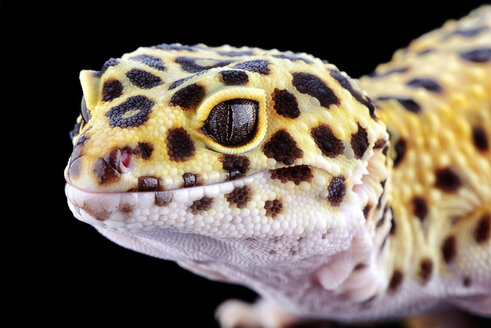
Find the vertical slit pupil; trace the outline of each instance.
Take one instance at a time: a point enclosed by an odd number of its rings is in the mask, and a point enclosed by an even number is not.
[[[256,131],[257,126],[258,106],[258,102],[250,99],[233,99],[221,102],[213,107],[208,116],[203,127],[204,132],[221,145],[231,147],[240,146],[245,144],[252,139]]]

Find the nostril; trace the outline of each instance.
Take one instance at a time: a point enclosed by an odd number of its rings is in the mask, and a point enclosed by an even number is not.
[[[123,150],[121,151],[120,160],[120,167],[121,173],[125,173],[129,172],[132,168],[133,164],[133,155],[129,152],[125,150]]]

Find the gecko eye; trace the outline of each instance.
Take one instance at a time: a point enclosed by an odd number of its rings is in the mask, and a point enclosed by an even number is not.
[[[90,113],[86,105],[86,102],[84,97],[82,97],[81,102],[81,113],[83,120],[84,120],[86,124],[90,119],[91,118]]]
[[[218,103],[212,108],[202,128],[205,133],[222,146],[233,147],[242,146],[251,140],[254,136],[257,130],[258,106],[258,102],[248,99],[232,99]]]

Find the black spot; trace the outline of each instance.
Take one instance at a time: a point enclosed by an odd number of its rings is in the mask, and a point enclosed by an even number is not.
[[[432,260],[428,258],[423,258],[420,263],[419,274],[420,279],[422,284],[426,284],[431,278],[433,271],[433,262]]]
[[[448,264],[453,261],[456,255],[456,239],[455,237],[451,235],[446,238],[443,242],[441,247],[442,255],[443,259],[446,264]]]
[[[121,153],[121,149],[115,148],[110,151],[103,156],[94,161],[92,168],[93,173],[97,179],[98,183],[102,185],[106,184],[110,184],[118,181],[122,173],[120,163]]]
[[[191,84],[179,90],[171,97],[170,104],[173,106],[179,106],[185,110],[194,109],[200,104],[203,99],[205,95],[205,88],[198,84]]]
[[[470,277],[468,276],[464,276],[463,280],[462,281],[463,286],[466,287],[470,287],[472,283],[472,281]]]
[[[302,61],[308,64],[314,63],[309,59],[293,55],[281,54],[274,54],[273,57],[282,59],[286,59],[294,62],[295,61]]]
[[[92,74],[96,77],[101,77],[106,71],[109,67],[118,65],[119,63],[119,61],[118,60],[114,58],[111,58],[105,62],[102,67],[100,71],[95,72]]]
[[[445,192],[450,193],[455,192],[459,189],[462,184],[460,177],[450,168],[444,168],[438,170],[435,172],[436,176],[435,186]]]
[[[282,203],[277,199],[273,200],[267,200],[264,207],[266,211],[266,215],[274,218],[282,211],[282,207],[283,207]]]
[[[155,205],[161,207],[169,205],[172,201],[173,196],[172,192],[167,192],[161,191],[155,193],[154,200]]]
[[[144,191],[142,192],[149,191],[159,191],[163,190],[163,184],[161,178],[152,176],[142,176],[138,178],[137,191]]]
[[[270,63],[266,60],[250,60],[252,61],[248,61],[240,63],[239,63],[233,66],[234,68],[241,69],[248,71],[265,75],[269,74],[270,70],[268,66]]]
[[[199,48],[195,46],[193,46],[183,45],[175,43],[171,44],[167,44],[163,43],[163,44],[152,46],[152,48],[157,49],[169,51],[169,50],[182,51],[188,51],[193,52],[197,50]]]
[[[243,71],[233,70],[228,70],[220,72],[221,81],[226,85],[246,85],[249,81],[247,73]]]
[[[399,288],[403,281],[404,275],[403,277],[403,273],[400,270],[396,269],[395,269],[391,278],[389,282],[388,288],[389,292],[394,292]]]
[[[446,39],[454,35],[463,36],[461,37],[467,38],[471,38],[476,36],[487,29],[487,27],[485,26],[479,26],[481,27],[477,27],[465,29],[458,29],[451,33],[450,33],[443,37],[443,39]]]
[[[422,221],[424,221],[428,212],[427,204],[425,199],[424,198],[419,196],[415,196],[412,200],[413,210],[413,214]]]
[[[250,201],[252,197],[252,193],[251,189],[247,186],[243,186],[245,187],[237,187],[230,193],[225,195],[227,200],[230,204],[235,206],[238,208],[242,208],[246,207],[248,202]]]
[[[123,84],[118,80],[112,80],[110,81],[105,81],[103,85],[102,92],[102,101],[108,102],[113,100],[121,96],[123,91]]]
[[[161,84],[162,84],[162,82],[160,78],[146,71],[138,69],[132,69],[126,73],[127,78],[128,77],[132,84],[140,88],[147,89],[149,89],[157,86]]]
[[[365,219],[367,219],[369,214],[372,207],[373,206],[369,203],[367,203],[363,209],[363,214]]]
[[[379,72],[375,71],[368,75],[372,78],[379,78],[386,77],[390,75],[404,73],[408,71],[409,69],[410,68],[406,66],[404,67],[397,68],[381,73],[377,73]]]
[[[142,157],[142,159],[148,160],[151,156],[154,148],[153,148],[152,144],[144,142],[139,142],[133,151],[134,154]]]
[[[242,176],[247,172],[250,162],[248,158],[244,156],[235,155],[231,155],[225,154],[221,159],[223,165],[223,169],[228,172],[228,180],[233,180],[238,178]]]
[[[203,184],[201,177],[197,174],[195,174],[187,172],[183,174],[183,188],[193,187],[195,186],[199,186]]]
[[[328,108],[332,105],[340,105],[340,100],[334,93],[320,78],[315,75],[309,73],[301,72],[292,73],[293,78],[292,82],[294,86],[298,91],[302,93],[307,94],[319,100],[322,107]]]
[[[289,181],[293,181],[297,185],[304,181],[310,182],[313,177],[311,167],[307,165],[298,165],[296,166],[280,168],[275,170],[270,170],[271,178],[274,179],[279,179],[283,184]]]
[[[351,139],[350,143],[353,150],[356,158],[362,158],[368,148],[369,143],[368,142],[368,135],[366,129],[364,128],[358,123],[358,125],[357,123],[358,129],[357,133],[351,135]]]
[[[407,86],[414,88],[423,88],[431,92],[438,93],[442,93],[443,89],[439,83],[432,79],[428,78],[414,78],[406,83]]]
[[[193,214],[197,214],[200,212],[209,210],[212,207],[213,199],[205,196],[205,197],[202,198],[198,200],[194,201],[190,207],[190,209]]]
[[[140,55],[132,57],[129,59],[141,62],[148,66],[156,69],[162,71],[164,71],[166,68],[164,64],[160,58],[149,55],[143,54],[144,55]]]
[[[344,145],[342,141],[334,136],[331,129],[328,125],[322,124],[317,127],[311,129],[311,135],[318,147],[322,152],[326,156],[332,158],[343,153],[344,151]]]
[[[459,52],[459,54],[461,58],[467,61],[478,63],[484,63],[490,61],[491,61],[491,48],[480,48],[472,50]]]
[[[276,132],[264,146],[263,151],[266,156],[274,159],[287,165],[290,165],[294,163],[295,159],[303,157],[303,151],[297,147],[296,143],[289,133],[282,129]]]
[[[249,51],[245,50],[247,51],[218,51],[218,54],[223,55],[221,56],[235,57],[250,56],[254,54],[253,51]]]
[[[187,160],[193,156],[195,152],[194,144],[190,136],[185,129],[181,128],[173,128],[168,130],[168,135],[166,141],[169,158],[173,161],[177,161],[178,162]]]
[[[486,214],[482,215],[477,224],[474,230],[474,238],[477,243],[482,244],[488,241],[490,237],[491,233],[491,215],[486,213]]]
[[[414,113],[418,113],[421,111],[421,107],[417,102],[412,99],[392,96],[384,96],[376,98],[376,100],[381,101],[386,101],[394,99],[394,100],[398,101],[400,105],[404,107],[407,110]]]
[[[394,146],[395,156],[393,160],[393,166],[396,167],[400,164],[404,157],[406,151],[407,145],[405,140],[401,138],[396,142]]]
[[[331,206],[339,206],[341,203],[343,199],[346,192],[345,180],[344,176],[337,176],[332,179],[328,187],[328,196],[327,198]]]
[[[330,70],[330,73],[333,78],[337,80],[340,85],[344,88],[349,91],[349,92],[357,101],[366,106],[369,110],[370,116],[375,119],[375,106],[369,97],[364,96],[361,92],[353,88],[348,78],[339,71],[337,70]]]
[[[274,104],[274,108],[278,114],[288,118],[297,118],[300,114],[296,97],[292,94],[286,90],[280,90],[276,88],[273,93],[272,97]]]
[[[177,56],[175,62],[180,65],[183,70],[187,72],[194,73],[205,71],[213,68],[226,66],[235,61],[229,60],[221,60],[205,58],[178,57]],[[199,61],[207,62],[207,65],[201,65],[197,63]]]
[[[473,126],[472,129],[472,136],[473,142],[477,149],[484,152],[488,150],[489,148],[488,138],[486,133],[484,129],[482,127],[478,126]]]
[[[126,101],[121,104],[110,109],[105,115],[110,119],[110,123],[111,127],[118,127],[122,128],[133,127],[137,127],[146,122],[154,103],[153,101],[144,96],[139,95],[137,96],[129,97]],[[128,113],[132,114],[128,117],[122,117]]]

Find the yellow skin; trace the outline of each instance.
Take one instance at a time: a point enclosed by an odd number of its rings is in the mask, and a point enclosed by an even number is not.
[[[84,107],[73,137],[74,150],[65,171],[68,203],[76,217],[95,226],[103,235],[128,248],[176,262],[190,270],[210,278],[243,284],[256,290],[267,300],[250,307],[238,302],[225,303],[217,313],[223,326],[246,325],[280,326],[303,317],[344,320],[373,320],[418,313],[442,304],[457,306],[480,315],[491,315],[491,123],[491,7],[483,7],[460,21],[453,21],[411,43],[407,49],[397,51],[392,61],[379,66],[373,74],[355,82],[334,66],[309,55],[249,48],[166,45],[139,49],[116,60],[108,60],[101,71],[81,71]]]

